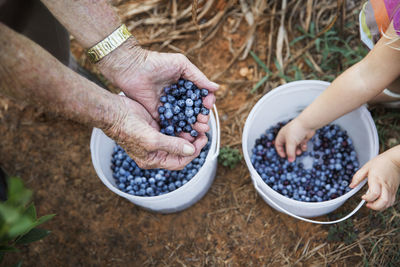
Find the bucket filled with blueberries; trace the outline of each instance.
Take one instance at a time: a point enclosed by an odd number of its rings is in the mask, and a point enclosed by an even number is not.
[[[308,144],[307,151],[296,157],[295,162],[289,163],[286,158],[280,158],[275,149],[274,141],[280,129],[289,121],[295,117],[329,86],[328,82],[308,80],[292,82],[281,86],[268,93],[258,101],[249,114],[243,131],[242,146],[245,160],[255,187],[260,196],[272,207],[296,218],[318,223],[304,218],[320,216],[332,212],[343,204],[349,198],[361,189],[366,182],[365,180],[353,189],[348,187],[355,172],[369,160],[378,154],[379,144],[376,128],[372,118],[365,105],[345,115],[328,125],[318,130]],[[351,214],[352,215],[362,206],[362,202]]]
[[[197,157],[183,169],[179,171],[172,171],[164,169],[154,169],[146,170],[139,167],[115,141],[106,136],[100,129],[94,128],[91,137],[91,151],[92,161],[97,174],[104,184],[112,191],[137,205],[149,210],[162,213],[169,213],[181,211],[191,206],[204,196],[213,182],[216,173],[220,142],[220,130],[217,109],[209,110],[202,106],[202,98],[208,94],[205,89],[198,88],[190,81],[181,79],[175,84],[164,88],[164,94],[160,100],[162,104],[159,109],[161,133],[169,135],[177,135],[184,131],[195,137],[197,133],[192,127],[198,114],[210,115],[209,123],[210,130],[207,134],[208,142]]]

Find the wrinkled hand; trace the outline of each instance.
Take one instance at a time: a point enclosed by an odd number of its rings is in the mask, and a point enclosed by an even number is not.
[[[361,181],[368,177],[368,181],[369,191],[361,197],[368,202],[366,206],[371,209],[376,210],[383,210],[393,205],[400,182],[400,168],[391,160],[388,151],[379,155],[368,162],[359,170],[356,173],[353,177],[350,187],[353,188],[357,186]]]
[[[309,129],[303,126],[301,122],[297,118],[291,121],[280,130],[275,140],[275,147],[278,154],[282,158],[287,156],[289,162],[293,162],[295,160],[296,156],[307,150],[307,143],[312,137],[315,133],[315,130]]]
[[[180,77],[190,80],[200,88],[205,88],[209,90],[209,95],[203,99],[203,105],[208,108],[211,109],[215,101],[214,91],[218,89],[218,85],[208,80],[206,76],[183,55],[175,53],[161,53],[145,50],[139,47],[134,40],[128,40],[124,45],[111,53],[109,58],[105,58],[98,65],[103,74],[115,84],[123,90],[124,94],[142,104],[156,121],[159,117],[157,109],[160,104],[159,98],[163,93],[163,88],[178,81]],[[209,130],[208,122],[209,116],[199,114],[196,123],[193,128],[198,131],[200,136]]]
[[[161,134],[158,123],[153,119],[143,106],[125,96],[117,96],[117,100],[115,104],[120,106],[120,112],[116,113],[115,123],[107,129],[104,129],[105,133],[123,147],[130,157],[135,160],[139,167],[147,169],[156,168],[163,168],[173,170],[181,169],[189,163],[200,154],[202,148],[207,143],[207,139],[204,135],[198,138],[192,143],[182,138],[174,137]]]

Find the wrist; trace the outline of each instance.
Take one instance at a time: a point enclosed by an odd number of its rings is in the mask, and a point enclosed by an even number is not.
[[[303,129],[308,132],[312,132],[317,130],[315,126],[310,124],[309,121],[310,120],[305,119],[300,115],[292,121],[294,122],[292,123],[296,124]]]
[[[137,69],[145,60],[147,56],[147,51],[141,48],[138,42],[134,37],[130,37],[116,49],[107,55],[98,62],[96,64],[97,67],[104,76],[114,84],[118,86],[121,83],[120,78],[127,70]]]
[[[383,153],[388,155],[390,159],[396,167],[400,170],[400,145],[398,145],[390,149]]]

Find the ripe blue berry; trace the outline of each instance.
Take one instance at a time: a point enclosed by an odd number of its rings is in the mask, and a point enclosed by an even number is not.
[[[166,134],[171,135],[174,133],[174,127],[171,125],[169,125],[169,126],[165,128],[165,130]]]
[[[189,90],[190,88],[191,90],[194,84],[192,83],[194,82],[189,81],[185,81],[187,82],[184,82],[184,87]]]
[[[174,114],[178,114],[181,110],[181,108],[177,105],[176,104],[173,108],[173,112]]]
[[[193,108],[189,107],[188,106],[185,110],[185,113],[186,117],[190,117],[193,116],[194,112]]]
[[[202,97],[206,97],[208,95],[209,91],[208,90],[203,88],[202,90],[201,88],[201,95]]]
[[[159,114],[163,114],[165,112],[166,108],[164,106],[160,106],[158,109]]]
[[[198,132],[196,130],[192,130],[191,132],[190,130],[190,135],[193,137],[197,137],[198,136]]]
[[[192,107],[193,105],[194,104],[192,99],[191,98],[187,98],[189,99],[186,99],[185,103],[187,107]]]
[[[194,116],[190,117],[187,119],[187,121],[189,124],[194,124],[196,121],[196,117]]]
[[[171,109],[169,108],[168,107],[164,113],[165,118],[167,119],[171,119],[173,117],[173,113]]]
[[[204,107],[202,108],[201,109],[201,114],[206,115],[210,114],[209,113],[209,109],[208,109]]]
[[[160,98],[160,102],[165,103],[167,102],[167,97],[165,96],[161,96]]]

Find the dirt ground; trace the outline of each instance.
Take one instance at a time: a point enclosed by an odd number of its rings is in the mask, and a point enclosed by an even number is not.
[[[233,170],[219,166],[215,180],[206,196],[187,210],[174,214],[164,215],[150,212],[138,207],[107,189],[97,176],[91,162],[89,144],[92,129],[33,107],[22,107],[7,99],[0,98],[0,130],[2,137],[0,144],[0,163],[9,174],[20,176],[28,187],[34,190],[34,199],[39,215],[55,213],[55,217],[42,227],[53,231],[47,238],[23,247],[20,253],[12,255],[24,259],[23,266],[280,266],[284,265],[311,266],[327,265],[320,253],[330,251],[331,243],[327,241],[328,227],[305,223],[273,210],[256,193],[243,159]],[[222,124],[222,144],[240,148],[241,134],[245,119],[256,101],[269,89],[267,85],[260,94],[253,95],[248,93],[260,75],[255,63],[249,55],[245,60],[237,62],[217,80],[223,85],[217,96],[217,104]],[[234,49],[239,48],[247,31],[246,27],[240,26],[234,34],[227,35],[227,29],[221,26],[213,39],[187,56],[210,77],[228,67],[233,55],[229,52],[231,39]],[[264,60],[267,56],[266,48],[268,37],[267,27],[262,27],[258,32],[255,52]],[[346,259],[333,265],[339,266],[352,265],[361,261],[360,255],[349,252]],[[88,65],[80,47],[73,41],[72,50],[82,64]],[[197,43],[194,41],[178,41],[173,44],[184,51]],[[244,67],[255,70],[253,79],[242,77],[238,72]],[[341,211],[346,212],[353,208],[359,200],[352,198]],[[355,223],[367,213],[364,207],[354,218]],[[147,45],[151,48],[170,52],[172,48]],[[12,264],[13,258],[8,254],[5,261]],[[137,38],[141,40],[142,34],[138,28]]]

